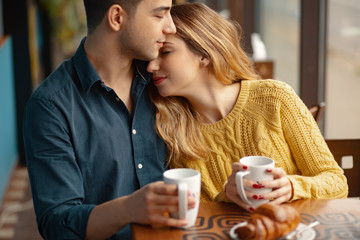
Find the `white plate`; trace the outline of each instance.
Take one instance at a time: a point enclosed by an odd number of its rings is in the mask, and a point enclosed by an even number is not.
[[[316,233],[314,229],[310,228],[311,229],[306,230],[301,234],[301,238],[297,239],[300,240],[311,240],[315,239],[316,235]],[[242,240],[238,238],[235,232],[235,230],[239,227],[245,226],[248,223],[244,221],[232,227],[229,233],[231,239],[236,240]],[[296,229],[298,229],[302,228],[306,226],[306,224],[300,223]]]

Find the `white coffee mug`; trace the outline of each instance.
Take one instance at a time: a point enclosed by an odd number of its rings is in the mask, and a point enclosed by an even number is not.
[[[163,175],[164,182],[168,184],[176,184],[178,188],[179,206],[179,213],[172,213],[171,217],[179,219],[187,219],[188,223],[184,228],[194,226],[196,221],[198,213],[200,199],[201,179],[201,174],[196,170],[184,168],[176,168],[178,169],[173,169],[165,171]],[[196,203],[195,208],[188,210],[187,207],[188,203],[187,199],[188,195],[188,190],[192,197],[196,198]]]
[[[238,193],[243,201],[248,204],[255,208],[269,201],[268,199],[262,199],[258,200],[254,199],[248,199],[246,195],[244,190],[252,192],[260,195],[271,192],[273,189],[265,188],[257,188],[259,189],[251,188],[245,188],[243,182],[243,178],[251,180],[255,182],[272,181],[273,179],[273,175],[265,170],[269,168],[273,168],[275,164],[273,159],[261,156],[248,156],[240,159],[240,163],[249,167],[249,171],[240,171],[236,173],[236,184]]]

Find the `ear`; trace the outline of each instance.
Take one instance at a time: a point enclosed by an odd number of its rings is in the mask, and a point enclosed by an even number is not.
[[[202,67],[206,67],[210,62],[210,60],[206,57],[201,57],[200,60],[200,64]]]
[[[119,5],[118,4],[114,4],[108,9],[107,13],[106,18],[107,16],[107,22],[109,26],[112,30],[117,31],[121,30],[124,23],[125,14],[126,14],[125,10]]]

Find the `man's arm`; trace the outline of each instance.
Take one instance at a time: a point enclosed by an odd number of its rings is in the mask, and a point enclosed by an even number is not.
[[[74,150],[72,146],[66,122],[63,118],[50,102],[39,98],[34,97],[28,102],[24,116],[24,140],[27,164],[28,169],[37,221],[40,233],[46,239],[80,239],[85,237],[86,227],[87,221],[91,211],[96,205],[83,204],[84,194],[83,181],[82,174],[76,161]]]
[[[154,182],[156,183],[151,183],[130,195],[113,200],[100,205],[94,208],[89,217],[86,235],[86,239],[104,239],[114,234],[126,225],[130,223],[136,223],[177,227],[185,226],[187,223],[187,219],[176,219],[167,217],[165,213],[178,212],[178,206],[177,189],[176,185],[170,185],[163,182]],[[194,208],[196,202],[194,198],[188,197],[188,208]]]

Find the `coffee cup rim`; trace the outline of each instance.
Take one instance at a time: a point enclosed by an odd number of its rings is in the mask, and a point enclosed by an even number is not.
[[[188,168],[174,168],[176,169],[172,169],[166,170],[163,174],[163,176],[168,179],[182,179],[195,177],[199,175],[200,174],[197,170]],[[182,173],[186,173],[182,175],[181,175]]]
[[[272,165],[276,162],[274,160],[268,157],[264,156],[244,156],[246,157],[242,157],[239,161],[239,162],[248,165],[246,166],[255,167],[262,167],[270,165]],[[269,162],[264,163],[266,164],[258,165],[253,165],[250,163],[244,163],[241,161],[246,161],[248,159],[252,159],[250,158],[255,159],[264,159]]]

